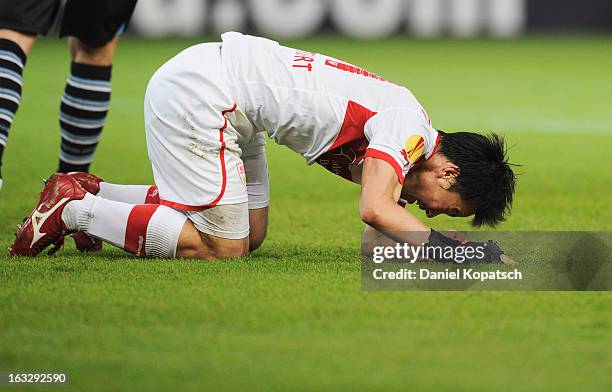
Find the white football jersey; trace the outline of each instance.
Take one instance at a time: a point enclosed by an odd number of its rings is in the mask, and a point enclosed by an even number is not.
[[[360,183],[363,160],[367,157],[383,159],[393,166],[401,184],[413,165],[432,156],[439,139],[437,131],[433,128],[426,112],[409,90],[356,66],[328,56],[282,46],[271,40],[230,32],[222,35],[222,59],[225,76],[242,117],[248,119],[248,127],[242,120],[232,124],[240,132],[264,131],[279,144],[285,145],[305,158],[308,164],[319,163],[330,171],[354,182]]]

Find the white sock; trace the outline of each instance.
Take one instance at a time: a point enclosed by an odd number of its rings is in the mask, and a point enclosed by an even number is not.
[[[169,207],[153,204],[129,204],[111,200],[107,200],[87,193],[84,199],[72,201],[67,204],[62,213],[62,220],[69,230],[79,230],[139,256],[170,258],[175,257],[178,240],[184,224],[187,218],[184,214]]]
[[[82,200],[75,200],[68,202],[63,211],[61,217],[63,222],[70,231],[86,231],[89,221],[92,208],[93,210],[93,205],[98,202],[99,198],[87,192],[85,196]]]
[[[118,201],[131,204],[159,204],[159,198],[156,186],[142,185],[123,185],[104,182],[100,182],[100,189],[97,196],[110,200]]]

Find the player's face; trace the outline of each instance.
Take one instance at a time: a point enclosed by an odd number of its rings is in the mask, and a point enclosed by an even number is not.
[[[411,204],[416,203],[425,213],[428,218],[432,218],[438,215],[443,214],[454,217],[466,217],[474,214],[476,209],[472,203],[464,201],[458,193],[450,190],[454,181],[452,173],[427,170],[418,170],[408,176],[403,189],[402,196]]]
[[[432,188],[431,190],[423,192],[424,194],[416,200],[416,202],[420,209],[423,210],[428,218],[432,218],[438,215],[443,214],[453,217],[465,217],[474,214],[474,209],[470,204],[463,201],[458,193],[445,190],[441,188]]]

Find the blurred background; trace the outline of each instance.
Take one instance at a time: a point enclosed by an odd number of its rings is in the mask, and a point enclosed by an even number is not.
[[[374,0],[143,0],[138,3],[130,28],[131,33],[146,37],[160,37],[177,36],[192,37],[232,30],[262,34],[282,38],[301,38],[321,32],[336,32],[350,37],[370,39],[386,37],[399,34],[427,37],[447,36],[465,38],[479,36],[514,37],[528,32],[555,31],[612,30],[612,1],[606,0]]]

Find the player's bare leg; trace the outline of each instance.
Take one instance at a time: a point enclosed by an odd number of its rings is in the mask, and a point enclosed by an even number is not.
[[[218,258],[243,256],[243,249],[245,240],[227,240],[198,232],[189,220],[182,231],[177,250],[177,257],[196,258]],[[105,199],[136,204],[160,204],[156,186],[134,185],[124,185],[100,182],[98,189],[94,194]],[[268,207],[249,210],[249,222],[250,230],[248,240],[248,252],[253,251],[260,247],[266,237],[268,220]],[[203,249],[202,241],[206,245]]]
[[[192,222],[188,220],[183,227],[178,241],[176,253],[176,258],[192,258],[206,260],[211,260],[247,256],[249,248],[249,237],[236,240],[226,239],[199,232],[195,227]]]
[[[116,246],[139,256],[166,258],[192,258],[210,260],[245,256],[248,252],[249,238],[227,239],[200,232],[184,213],[160,204],[131,204],[104,199],[88,194],[83,199],[68,204],[62,216],[66,226],[73,231],[77,230]],[[219,209],[218,213],[223,214],[225,206],[216,206],[211,209]]]
[[[248,228],[244,231],[243,238],[226,239],[200,232],[188,218],[187,214],[166,206],[157,204],[131,204],[104,199],[87,192],[74,177],[64,174],[54,174],[46,184],[33,214],[40,214],[42,218],[27,221],[18,234],[11,251],[14,256],[35,256],[52,243],[58,243],[64,235],[78,231],[99,239],[142,257],[171,258],[195,258],[207,260],[245,256],[248,252]],[[245,212],[246,205],[212,207],[209,211],[214,211],[197,222],[209,222],[214,228],[219,222],[214,221],[213,217],[223,215],[226,221],[226,211],[230,214],[236,210]],[[43,225],[51,213],[55,214],[51,224]],[[40,238],[46,238],[45,242],[36,241]],[[53,198],[48,200],[48,195]]]
[[[209,260],[223,258],[228,258],[245,256],[249,250],[250,238],[254,241],[251,251],[260,246],[265,237],[267,222],[267,207],[249,211],[249,219],[253,232],[249,237],[235,240],[222,238],[204,233],[197,230],[191,221],[187,220],[182,228],[176,247],[175,258],[193,258]],[[100,181],[96,194],[101,198],[122,203],[145,204],[160,204],[156,186],[126,185],[113,184]],[[167,209],[167,207],[161,206],[160,208]]]
[[[102,199],[89,193],[72,177],[65,174],[55,174],[47,182],[35,209],[22,226],[11,249],[11,254],[17,256],[35,256],[52,244],[59,244],[64,235],[77,231],[81,231],[139,256],[166,258],[187,257],[207,260],[245,256],[248,252],[248,236],[235,240],[228,240],[199,232],[185,214],[171,208],[157,204],[137,205]]]
[[[8,29],[0,29],[0,188],[2,188],[3,181],[1,172],[2,160],[4,149],[8,139],[9,131],[16,113],[20,105],[23,82],[23,71],[29,54],[36,40],[36,36],[22,33]]]
[[[90,193],[105,199],[132,204],[159,204],[159,197],[156,186],[140,185],[125,185],[108,183],[89,173],[68,173],[73,178]],[[242,256],[244,244],[244,240],[228,240],[198,232],[191,223],[187,222],[183,229],[177,250],[177,257],[202,258],[216,258],[220,255],[229,254],[221,257],[231,257],[235,254]],[[260,247],[264,240],[267,232],[268,216],[268,207],[249,209],[249,223],[250,229],[248,241],[249,251],[253,251]],[[91,251],[82,245],[87,243],[83,239],[81,246],[77,243],[78,250]],[[202,242],[208,246],[202,249]],[[75,241],[80,232],[75,235]]]
[[[100,178],[88,173],[68,173],[73,178],[90,193],[105,199],[132,204],[159,204],[159,196],[156,186],[142,185],[128,185],[116,184],[105,182]],[[250,228],[249,237],[249,253],[259,248],[263,242],[267,233],[268,217],[268,207],[259,208],[249,209],[249,224]],[[89,245],[88,236],[84,236],[82,232],[78,232],[74,235],[77,248],[82,251],[96,251],[100,250],[100,246]],[[185,245],[184,249],[185,253],[201,253],[200,245],[197,236],[193,235],[188,235],[189,229],[184,234],[189,236],[183,240]],[[219,248],[215,245],[214,249]],[[215,236],[212,241],[216,245],[214,241]]]

